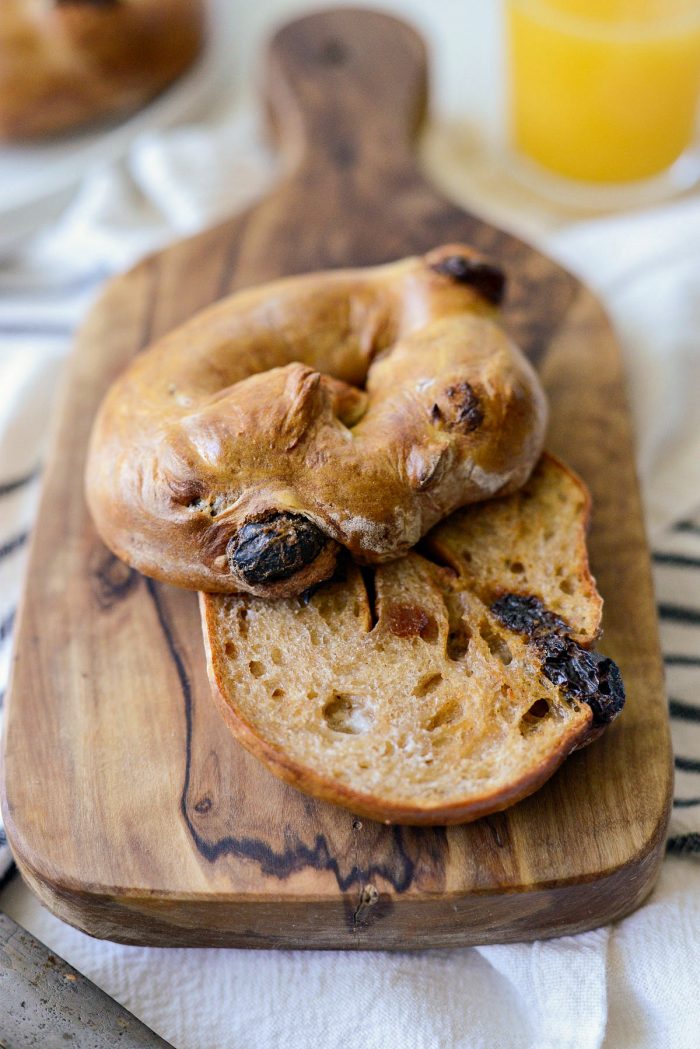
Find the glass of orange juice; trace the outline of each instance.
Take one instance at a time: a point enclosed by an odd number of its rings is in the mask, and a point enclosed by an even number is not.
[[[585,202],[614,203],[637,196],[641,199],[685,188],[700,177],[700,154],[693,146],[700,90],[700,0],[506,0],[509,60],[510,136],[523,172],[540,180],[540,188]]]

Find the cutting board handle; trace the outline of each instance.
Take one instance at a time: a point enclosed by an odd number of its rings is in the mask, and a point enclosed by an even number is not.
[[[310,166],[316,170],[360,168],[364,171],[414,164],[415,140],[426,110],[427,92],[427,54],[422,38],[405,23],[376,11],[337,8],[312,14],[283,26],[269,43],[264,87],[269,114],[281,153],[291,167]]]

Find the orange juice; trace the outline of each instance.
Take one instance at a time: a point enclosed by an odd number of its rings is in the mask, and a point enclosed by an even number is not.
[[[662,173],[680,157],[693,138],[700,85],[700,0],[508,0],[507,10],[510,56],[511,129],[516,149],[552,172],[574,179],[607,183],[630,182]]]

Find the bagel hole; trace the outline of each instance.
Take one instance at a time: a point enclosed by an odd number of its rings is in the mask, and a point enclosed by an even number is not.
[[[224,648],[225,654],[228,658],[233,659],[237,656],[237,648],[233,641],[229,640],[225,642]]]
[[[526,571],[523,563],[519,561],[515,561],[508,563],[509,570],[514,574],[522,574]]]
[[[237,615],[238,631],[241,638],[247,638],[248,634],[248,610],[245,606],[238,609]]]
[[[336,417],[347,430],[351,430],[361,422],[368,410],[368,396],[364,385],[345,383],[346,389],[345,395],[341,396],[335,404],[333,410]]]
[[[279,687],[276,687],[270,692],[271,698],[280,698],[284,696],[285,692],[283,688]]]
[[[273,663],[279,666],[283,664],[283,658],[281,650],[276,646],[271,649],[271,658]]]
[[[346,734],[357,735],[366,732],[371,727],[373,719],[368,702],[364,697],[349,693],[334,693],[323,707],[322,715],[329,728],[335,732]]]
[[[265,672],[265,667],[263,663],[257,660],[253,660],[249,662],[248,667],[250,672],[255,678],[259,678],[263,676]]]
[[[512,653],[506,641],[499,632],[495,630],[488,620],[482,619],[479,625],[479,634],[486,644],[490,652],[505,666],[509,665],[512,661]]]
[[[559,585],[560,590],[565,594],[570,596],[574,594],[574,585],[573,581],[571,577],[567,577],[562,579]]]

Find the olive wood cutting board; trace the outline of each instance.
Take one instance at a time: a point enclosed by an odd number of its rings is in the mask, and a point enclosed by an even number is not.
[[[334,10],[297,20],[277,33],[268,52],[267,100],[288,172],[271,194],[243,215],[147,259],[109,285],[78,335],[47,469],[18,629],[5,744],[4,812],[10,840],[25,880],[55,914],[93,935],[138,944],[334,948],[411,948],[513,941],[568,934],[608,922],[634,909],[652,888],[662,856],[672,783],[668,727],[649,561],[634,466],[632,433],[618,346],[600,304],[576,279],[531,248],[442,199],[426,182],[418,166],[414,144],[426,102],[426,57],[421,39],[406,26],[378,13]],[[542,790],[503,813],[460,828],[385,827],[305,796],[276,779],[232,740],[209,695],[196,595],[152,582],[115,559],[100,543],[87,513],[81,488],[86,444],[96,405],[121,368],[150,341],[233,288],[317,268],[378,263],[451,241],[470,241],[500,261],[510,276],[504,323],[539,367],[552,406],[548,446],[576,467],[591,488],[595,507],[590,542],[593,568],[606,601],[602,649],[620,663],[629,695],[625,713],[600,740],[572,757]]]

